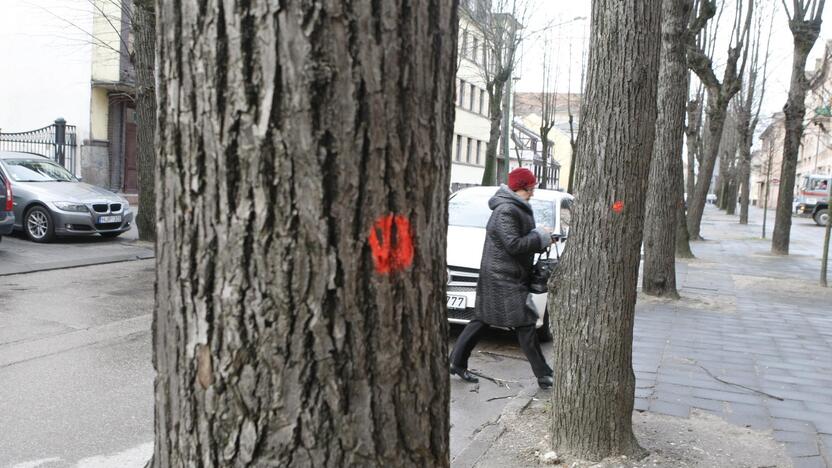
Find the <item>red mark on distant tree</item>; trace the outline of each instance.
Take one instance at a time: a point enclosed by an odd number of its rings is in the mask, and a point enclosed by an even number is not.
[[[624,207],[624,205],[623,201],[618,200],[620,201],[615,201],[612,207],[613,211],[617,214],[619,214],[623,211]]]
[[[382,274],[389,274],[404,270],[413,264],[414,252],[410,223],[404,216],[390,214],[379,219],[374,224],[369,236],[369,240],[376,272]]]

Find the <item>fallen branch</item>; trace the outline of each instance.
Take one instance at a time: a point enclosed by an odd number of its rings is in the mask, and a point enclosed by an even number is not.
[[[508,389],[512,388],[507,383],[519,383],[518,381],[506,380],[501,379],[489,376],[469,369],[469,373],[485,379],[490,381],[499,386],[502,386]]]
[[[479,353],[499,357],[503,357],[522,361],[526,360],[525,357],[507,354],[500,353],[489,351],[478,351]]]

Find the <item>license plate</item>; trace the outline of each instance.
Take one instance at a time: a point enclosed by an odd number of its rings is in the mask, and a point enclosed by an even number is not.
[[[98,223],[100,224],[113,223],[120,223],[122,220],[122,216],[100,216],[99,219]]]
[[[450,309],[465,309],[467,306],[467,297],[465,296],[454,295],[448,294],[447,297],[447,307]]]

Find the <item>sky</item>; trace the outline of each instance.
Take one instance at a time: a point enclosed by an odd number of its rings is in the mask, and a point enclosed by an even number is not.
[[[524,45],[522,58],[519,68],[520,79],[517,83],[516,90],[526,92],[539,92],[542,88],[541,72],[546,35],[538,32],[550,24],[563,24],[549,29],[549,43],[555,47],[553,55],[561,58],[555,62],[558,70],[557,91],[567,92],[570,82],[568,50],[572,48],[572,62],[571,85],[574,93],[580,81],[581,52],[588,43],[591,4],[591,0],[530,0],[534,6],[534,13],[527,22],[527,30],[534,32]],[[767,88],[760,116],[765,117],[782,110],[787,98],[791,72],[793,49],[792,37],[781,3],[776,0],[762,0],[768,9],[777,4],[779,10],[774,19],[769,58]],[[832,5],[827,4],[823,17],[821,35],[813,48],[806,67],[812,69],[816,58],[822,56],[824,40],[832,38]],[[722,20],[722,32],[728,34],[733,11],[727,5]],[[717,49],[717,63],[723,62],[727,48]],[[573,20],[577,17],[587,18],[580,20]],[[721,79],[721,71],[717,74]],[[728,5],[734,4],[728,0]]]
[[[61,117],[78,126],[82,139],[88,136],[90,89],[91,47],[88,35],[92,21],[90,0],[0,0],[0,115],[0,127],[5,131],[27,130],[42,127]],[[579,89],[582,54],[588,41],[591,0],[528,0],[532,7],[527,22],[528,38],[523,45],[518,68],[519,78],[516,84],[516,91],[540,91],[542,87],[541,73],[543,52],[547,45],[556,62],[553,67],[556,74],[558,91],[565,92],[571,87],[574,93]],[[763,106],[763,117],[781,110],[787,96],[791,68],[792,40],[782,8],[774,22],[767,94]],[[832,4],[826,8],[821,36],[810,55],[809,69],[822,53],[824,39],[832,38]],[[767,4],[781,4],[775,0],[761,0]],[[730,12],[726,11],[723,21],[730,21]]]
[[[77,124],[81,140],[88,137],[90,90],[91,48],[86,31],[91,31],[92,9],[88,0],[0,0],[0,127],[4,132],[25,131],[50,125],[58,117],[64,117],[69,124]]]

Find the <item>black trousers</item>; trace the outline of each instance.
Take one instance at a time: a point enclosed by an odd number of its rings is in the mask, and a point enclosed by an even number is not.
[[[536,330],[534,325],[514,328],[519,343],[531,366],[535,376],[539,378],[553,375],[553,370],[546,362],[541,349]],[[470,355],[488,326],[486,323],[476,319],[468,323],[458,338],[450,358],[452,364],[460,368],[467,369]]]

